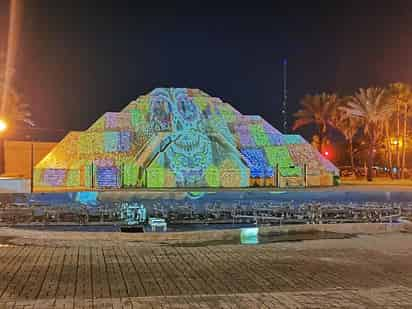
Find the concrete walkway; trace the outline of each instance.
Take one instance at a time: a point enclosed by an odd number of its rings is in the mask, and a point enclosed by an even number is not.
[[[412,308],[412,234],[398,232],[359,236],[355,238],[338,240],[319,240],[299,242],[277,243],[256,246],[236,245],[206,245],[195,240],[184,243],[180,240],[143,242],[130,236],[123,238],[103,237],[102,233],[90,233],[83,239],[67,235],[66,241],[52,233],[47,238],[47,232],[42,232],[44,237],[25,231],[0,229],[0,308],[343,308]]]

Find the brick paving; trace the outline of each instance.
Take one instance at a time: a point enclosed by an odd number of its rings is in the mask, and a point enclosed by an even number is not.
[[[49,246],[43,240],[39,246],[34,240],[32,246],[0,245],[0,308],[254,308],[412,308],[412,235],[403,232],[339,240],[321,240],[291,243],[279,243],[254,246],[228,245],[194,246],[179,246],[162,243],[143,243],[127,241],[101,245],[97,242],[92,246],[76,242],[57,247],[53,241]]]

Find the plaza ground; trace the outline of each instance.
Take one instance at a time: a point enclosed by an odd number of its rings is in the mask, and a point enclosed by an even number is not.
[[[392,179],[388,177],[374,177],[371,181],[367,181],[365,177],[360,178],[350,177],[342,177],[341,179],[341,183],[345,185],[353,186],[360,185],[364,186],[373,185],[377,186],[381,185],[398,186],[407,186],[412,187],[412,179],[408,178],[409,179]]]
[[[228,231],[199,233],[199,232],[167,234],[136,235],[115,233],[72,233],[20,230],[0,227],[0,308],[412,308],[412,235],[410,225],[361,225],[340,225],[338,232],[352,230],[355,237],[344,239],[327,239],[296,242],[282,242],[259,245],[238,245],[230,241],[210,242],[211,239],[231,240],[232,234]]]

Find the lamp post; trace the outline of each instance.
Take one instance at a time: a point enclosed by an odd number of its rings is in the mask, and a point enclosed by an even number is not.
[[[0,133],[2,133],[7,130],[7,126],[8,128],[6,121],[2,119],[0,119]]]
[[[404,142],[400,139],[395,137],[396,138],[391,138],[390,143],[395,149],[397,152],[399,151],[399,147],[402,146],[402,142]],[[397,161],[395,166],[396,170],[396,178],[399,178],[400,173],[399,172],[399,167],[397,163],[399,162]],[[392,169],[391,174],[393,171]]]
[[[30,146],[31,144],[30,159],[30,172],[31,176],[30,185],[30,192],[33,193],[34,185],[34,143],[32,138],[31,137]]]
[[[8,126],[6,121],[5,120],[0,118],[0,174],[4,173],[5,171],[5,157],[4,150],[5,152],[4,145],[4,134],[7,130]]]

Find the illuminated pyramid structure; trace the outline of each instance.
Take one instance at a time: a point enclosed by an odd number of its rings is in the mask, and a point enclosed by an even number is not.
[[[245,116],[241,114],[230,105],[197,89],[175,88],[157,88],[148,94],[139,97],[128,105],[120,112],[107,112],[85,131],[79,132],[71,132],[34,168],[34,190],[51,189],[85,188],[109,189],[124,188],[225,187],[274,186],[332,185],[334,176],[338,175],[338,169],[299,135],[286,135],[282,134],[259,116]]]

